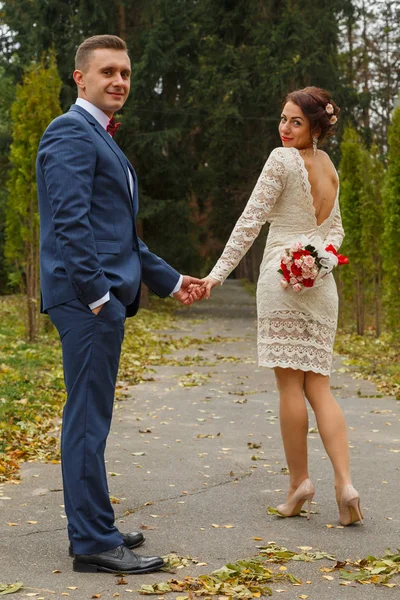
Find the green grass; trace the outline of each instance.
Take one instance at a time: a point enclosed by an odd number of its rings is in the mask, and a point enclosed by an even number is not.
[[[383,395],[393,395],[400,401],[400,343],[387,334],[383,334],[377,339],[371,331],[362,336],[338,331],[335,343],[335,351],[341,355],[345,356],[344,364],[349,366],[353,376],[369,380],[376,383],[379,392]]]
[[[18,477],[20,462],[28,460],[59,461],[59,422],[66,396],[64,387],[61,348],[58,335],[46,316],[42,316],[43,333],[37,343],[29,343],[24,339],[23,302],[19,296],[0,296],[0,482]],[[121,399],[128,393],[127,388],[149,378],[155,366],[163,364],[189,366],[206,363],[200,354],[188,356],[177,360],[174,355],[175,350],[196,347],[200,350],[203,344],[227,340],[213,335],[200,340],[192,337],[175,337],[167,332],[178,327],[173,313],[177,303],[170,298],[162,300],[152,296],[149,310],[140,310],[136,317],[126,321],[124,342],[120,364],[116,396]]]
[[[2,296],[0,300],[0,481],[16,476],[21,461],[30,459],[59,460],[57,417],[61,415],[66,396],[64,388],[61,348],[57,332],[51,325],[43,327],[47,332],[42,334],[37,343],[29,343],[24,339],[23,304],[19,296]],[[174,328],[174,319],[171,308],[173,302],[153,300],[153,310],[141,310],[136,318],[127,320],[124,345],[119,376],[129,386],[143,380],[151,369],[151,365],[160,364],[166,354],[172,352],[179,344],[158,331]],[[190,345],[190,340],[186,340],[186,345]],[[49,318],[43,316],[43,322]]]

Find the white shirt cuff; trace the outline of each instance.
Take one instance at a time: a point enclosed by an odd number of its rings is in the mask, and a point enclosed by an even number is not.
[[[91,310],[92,310],[104,304],[110,300],[110,295],[108,291],[103,297],[92,303],[91,303],[88,305]]]
[[[177,292],[179,291],[182,285],[183,280],[183,276],[181,274],[180,277],[176,285],[173,290],[170,294],[171,297]]]

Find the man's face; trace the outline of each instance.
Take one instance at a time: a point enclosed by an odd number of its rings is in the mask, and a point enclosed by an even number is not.
[[[92,51],[87,59],[87,63],[83,69],[74,71],[74,79],[78,87],[78,93],[79,97],[86,99],[105,113],[111,118],[115,112],[121,109],[129,95],[130,85],[131,65],[129,57],[124,50],[104,49],[103,48]]]

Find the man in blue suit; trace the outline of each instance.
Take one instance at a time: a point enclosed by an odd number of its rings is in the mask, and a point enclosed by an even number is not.
[[[41,228],[40,234],[42,311],[48,313],[61,337],[67,400],[64,410],[61,446],[65,506],[74,571],[103,572],[145,573],[157,570],[164,565],[162,558],[138,556],[131,550],[144,542],[143,533],[120,534],[114,523],[114,512],[110,502],[104,460],[104,453],[111,422],[115,387],[126,317],[135,315],[139,306],[141,280],[161,298],[171,294],[185,305],[201,297],[197,279],[181,275],[147,248],[137,235],[135,220],[138,208],[138,185],[134,169],[113,139],[116,125],[112,115],[124,105],[129,93],[131,68],[125,42],[116,36],[103,35],[86,39],[76,52],[74,77],[78,90],[78,99],[68,112],[54,120],[46,130],[40,142],[37,161],[37,179]]]

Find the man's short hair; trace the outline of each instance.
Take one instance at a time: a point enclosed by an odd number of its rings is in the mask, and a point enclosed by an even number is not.
[[[75,69],[83,70],[87,67],[90,54],[97,49],[112,49],[125,51],[128,55],[128,49],[124,40],[117,36],[105,34],[106,35],[95,35],[83,41],[78,48],[75,57]]]

